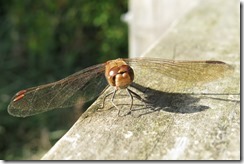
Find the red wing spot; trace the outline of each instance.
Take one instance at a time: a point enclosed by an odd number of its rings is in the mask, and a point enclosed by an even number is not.
[[[19,91],[17,94],[16,92],[16,96],[17,96],[21,95],[27,92],[27,90],[23,90]]]
[[[16,96],[13,101],[15,102],[21,99],[25,96],[26,90],[23,90],[19,91],[16,95]]]
[[[22,94],[20,95],[18,95],[13,101],[15,102],[21,99],[26,95]]]

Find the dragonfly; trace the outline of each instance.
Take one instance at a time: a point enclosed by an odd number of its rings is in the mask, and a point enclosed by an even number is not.
[[[9,114],[19,117],[24,117],[33,115],[48,111],[53,109],[60,108],[72,107],[80,101],[84,103],[92,100],[100,96],[108,86],[114,87],[112,92],[105,96],[112,95],[111,101],[114,107],[118,109],[117,105],[113,102],[116,92],[121,89],[125,89],[128,93],[131,99],[130,111],[133,105],[133,97],[136,93],[129,89],[129,86],[134,82],[142,83],[146,81],[145,85],[149,82],[153,82],[158,85],[162,85],[162,91],[171,93],[182,92],[184,88],[194,87],[197,83],[201,85],[221,78],[233,72],[233,66],[224,62],[215,60],[194,61],[180,60],[169,60],[154,58],[119,58],[114,60],[110,60],[104,63],[91,66],[58,81],[22,90],[16,93],[11,100],[8,109]],[[147,75],[140,73],[144,70],[148,71]]]

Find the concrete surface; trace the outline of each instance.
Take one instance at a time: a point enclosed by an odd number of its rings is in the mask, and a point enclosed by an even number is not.
[[[105,107],[97,112],[99,106],[101,106],[104,94],[97,99],[78,120],[68,132],[43,156],[42,160],[49,160],[53,159],[58,160],[64,159],[75,160],[185,160],[240,160],[240,44],[240,6],[239,1],[221,0],[204,0],[185,16],[178,20],[161,39],[154,44],[148,51],[144,53],[144,57],[154,57],[168,59],[203,60],[220,60],[228,63],[234,66],[234,72],[225,78],[212,82],[201,87],[193,87],[187,94],[169,93],[160,91],[160,79],[154,79],[154,72],[148,72],[148,70],[134,70],[137,77],[136,85],[140,90],[131,89],[151,102],[148,106],[135,99],[133,109],[138,109],[130,114],[123,116],[118,116],[118,110],[112,107],[108,97],[105,101]],[[115,103],[124,105],[118,105],[121,109],[122,114],[127,113],[130,103],[130,99],[125,91],[121,91],[115,98]]]

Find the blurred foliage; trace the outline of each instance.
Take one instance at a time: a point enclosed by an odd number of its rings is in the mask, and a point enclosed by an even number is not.
[[[7,106],[12,96],[19,90],[58,80],[86,67],[103,62],[109,59],[114,59],[120,57],[126,57],[128,52],[127,43],[127,25],[120,20],[121,15],[127,11],[127,1],[119,0],[120,1],[108,0],[103,1],[93,0],[94,1],[86,0],[73,1],[65,0],[49,0],[35,1],[27,0],[23,1],[15,0],[1,0],[0,3],[0,70],[1,74],[0,85],[0,143],[0,159],[10,160],[17,159],[36,159],[40,158],[42,154],[38,156],[40,152],[44,153],[69,129],[79,116],[76,111],[68,110],[55,110],[34,116],[25,118],[18,118],[10,116],[7,112]]]

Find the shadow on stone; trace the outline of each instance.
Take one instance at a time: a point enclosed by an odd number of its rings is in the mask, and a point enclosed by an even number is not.
[[[149,108],[151,112],[147,112],[144,114],[150,113],[156,111],[160,111],[160,110],[169,112],[186,114],[184,113],[191,113],[200,112],[205,110],[209,108],[208,106],[196,104],[199,102],[200,98],[193,97],[191,94],[171,93],[163,92],[157,90],[149,89],[151,88],[146,88],[138,84],[134,83],[130,86],[143,93],[144,95],[143,99],[145,103],[146,107],[144,107],[137,109],[132,110],[135,111],[144,109]]]

